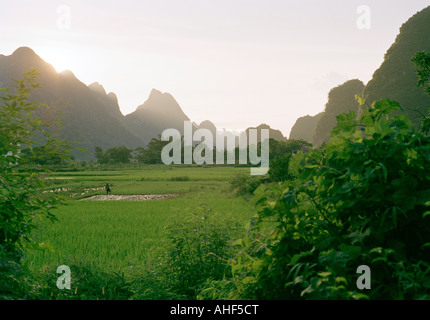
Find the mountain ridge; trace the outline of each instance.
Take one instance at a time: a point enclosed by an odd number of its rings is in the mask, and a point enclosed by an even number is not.
[[[137,146],[142,144],[141,140],[129,132],[123,125],[121,120],[122,114],[117,103],[103,93],[93,90],[82,82],[69,70],[58,73],[53,66],[46,62],[29,47],[20,47],[10,55],[0,57],[0,87],[14,87],[13,79],[21,78],[24,71],[35,68],[40,74],[36,81],[43,86],[32,91],[31,98],[47,104],[49,108],[48,112],[57,112],[61,113],[62,127],[55,133],[69,142],[78,140],[77,146],[87,149],[88,153],[75,150],[73,154],[77,159],[88,160],[93,158],[93,150],[96,145],[106,148],[118,143],[131,147]]]
[[[21,79],[24,71],[34,68],[41,74],[36,81],[42,84],[42,88],[33,90],[31,98],[47,104],[52,112],[60,112],[63,126],[56,132],[58,136],[71,142],[78,139],[78,146],[87,149],[88,153],[75,150],[73,154],[78,160],[94,160],[94,148],[98,146],[104,149],[122,145],[128,148],[135,148],[139,146],[144,146],[168,128],[174,128],[183,133],[184,121],[191,121],[174,97],[169,93],[160,91],[153,88],[145,102],[137,107],[134,112],[124,115],[121,111],[116,94],[112,92],[107,93],[102,84],[97,81],[87,85],[79,80],[72,71],[68,70],[57,72],[53,66],[38,56],[34,50],[28,47],[20,47],[10,55],[0,55],[0,87],[11,87],[15,84],[12,79]],[[207,119],[199,125],[194,125],[193,130],[200,128],[207,128],[216,132],[216,126]]]
[[[401,26],[393,44],[389,47],[384,56],[384,59],[380,66],[375,70],[370,81],[365,85],[359,94],[365,99],[369,106],[376,101],[387,98],[397,101],[404,108],[405,112],[416,126],[420,122],[422,114],[427,114],[430,103],[430,97],[425,94],[423,89],[417,86],[418,77],[414,66],[411,60],[414,54],[419,51],[423,51],[430,52],[430,6],[413,15]],[[317,133],[317,127],[315,119],[311,117],[308,121],[303,121],[302,117],[298,119],[292,128],[289,137],[304,136],[308,138],[312,135],[312,139],[306,141],[318,144],[328,141],[329,135],[328,128],[332,127],[336,123],[332,121],[339,112],[333,112],[331,118],[330,123],[326,123],[326,129]],[[325,121],[326,113],[324,110],[321,115],[315,115],[323,117],[317,121],[321,126]],[[356,112],[361,113],[360,107]],[[347,108],[341,112],[348,112]]]

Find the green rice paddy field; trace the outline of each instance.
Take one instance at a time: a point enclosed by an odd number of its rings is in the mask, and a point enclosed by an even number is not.
[[[166,239],[166,227],[177,219],[197,212],[204,207],[211,212],[234,219],[244,225],[254,212],[252,204],[241,198],[233,195],[230,188],[229,180],[238,172],[249,173],[249,168],[225,167],[209,167],[183,166],[172,167],[154,165],[137,168],[99,171],[54,172],[47,182],[46,192],[58,192],[66,198],[65,204],[55,209],[54,213],[59,221],[53,223],[46,221],[39,222],[39,229],[34,232],[34,237],[46,246],[45,250],[28,249],[26,253],[26,263],[35,273],[46,269],[55,270],[58,265],[71,265],[82,263],[112,272],[127,273],[129,269],[143,267],[147,261],[161,250]],[[111,185],[113,195],[176,194],[174,198],[159,200],[135,201],[93,201],[85,199],[91,196],[105,194],[104,186],[107,182]]]

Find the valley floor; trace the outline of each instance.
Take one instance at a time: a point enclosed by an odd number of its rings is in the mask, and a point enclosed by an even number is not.
[[[148,268],[152,268],[161,254],[165,253],[168,242],[168,232],[180,222],[191,219],[197,215],[217,216],[237,222],[244,226],[254,212],[252,204],[242,198],[234,196],[231,191],[229,181],[237,172],[248,172],[249,168],[221,167],[186,167],[146,166],[148,167],[103,171],[56,172],[51,178],[45,192],[53,190],[64,195],[67,201],[53,212],[59,221],[53,223],[45,221],[40,222],[33,234],[37,241],[42,244],[43,250],[27,249],[25,262],[34,273],[42,275],[42,281],[51,281],[50,286],[55,288],[56,268],[61,265],[71,266],[72,275],[72,289],[79,291],[79,285],[73,286],[73,269],[78,270],[80,280],[76,279],[75,284],[82,282],[82,270],[88,273],[123,274],[128,281],[143,274]],[[107,182],[111,185],[112,194],[106,195],[106,191],[102,188]],[[78,201],[80,200],[99,200],[97,201]],[[105,287],[101,284],[100,291]]]

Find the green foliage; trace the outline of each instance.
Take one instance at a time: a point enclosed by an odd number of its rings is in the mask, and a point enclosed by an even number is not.
[[[274,202],[267,194],[276,192],[277,187],[258,196],[257,201],[258,214],[250,222],[250,229],[247,237],[237,242],[243,252],[232,260],[232,277],[212,284],[206,291],[206,298],[297,299],[429,299],[430,285],[430,138],[415,130],[405,114],[394,113],[400,109],[399,103],[386,99],[375,103],[357,120],[354,112],[338,116],[338,126],[333,130],[331,139],[324,148],[306,153],[299,152],[290,162],[290,173],[298,178],[293,181],[287,181]],[[356,268],[361,265],[368,265],[371,269],[372,290],[360,291],[356,285]]]
[[[284,141],[269,139],[269,159],[273,160],[279,156],[283,156],[288,153],[289,155],[297,153],[300,150],[306,151],[313,145],[303,140],[294,140],[292,139]],[[258,148],[260,151],[260,142]]]
[[[268,173],[272,181],[285,181],[291,179],[292,177],[288,170],[289,162],[292,156],[292,154],[287,153],[277,157],[270,162],[270,168]]]
[[[124,146],[114,147],[108,148],[103,154],[103,149],[99,146],[95,147],[95,154],[97,161],[101,164],[120,164],[129,163],[132,157],[132,153],[131,155],[132,150],[129,149]]]
[[[114,163],[129,163],[131,158],[131,150],[123,146],[119,146],[121,147],[112,147],[106,150],[105,155],[108,159],[109,159]]]
[[[138,279],[134,299],[195,299],[207,281],[222,279],[225,274],[229,274],[228,262],[233,254],[232,238],[237,235],[241,225],[230,218],[214,213],[204,205],[201,209],[191,213],[183,214],[173,219],[166,229],[167,233],[167,240],[164,245],[165,254],[160,256],[156,263],[145,270],[145,274]]]
[[[249,196],[253,194],[258,187],[264,183],[284,181],[292,177],[288,170],[288,166],[291,156],[299,151],[299,150],[306,151],[310,148],[311,144],[303,140],[290,140],[282,141],[271,139],[269,141],[269,150],[270,168],[267,176],[253,176],[243,173],[238,173],[230,180],[231,188],[236,195],[245,196]],[[259,142],[258,149],[261,148],[260,144]]]
[[[194,298],[198,290],[207,279],[211,279],[220,280],[228,267],[227,263],[231,253],[230,246],[233,234],[239,229],[239,224],[229,221],[203,208],[202,212],[191,216],[187,219],[181,218],[173,223],[168,232],[168,238],[170,242],[168,249],[167,271],[170,275],[168,280],[174,292],[181,294],[188,298]]]
[[[296,179],[296,174],[290,170],[290,162],[293,157],[299,152],[308,152],[310,144],[309,144],[290,152],[279,155],[272,159],[270,163],[270,168],[268,173],[269,177],[269,181],[274,182],[282,182]]]
[[[103,268],[87,261],[76,261],[69,264],[72,276],[71,283],[71,289],[59,290],[56,285],[57,279],[59,275],[55,271],[47,266],[41,273],[37,275],[38,289],[32,293],[31,299],[40,300],[125,300],[130,299],[133,294],[130,283],[125,279],[124,274],[106,272]]]
[[[138,162],[140,163],[144,163],[145,155],[145,148],[141,147],[137,147],[132,153],[133,158]]]
[[[411,61],[414,63],[417,69],[417,74],[419,79],[417,85],[419,86],[423,86],[426,93],[430,96],[430,53],[426,53],[422,51],[421,52],[417,52]],[[430,134],[430,114],[424,115],[426,114],[421,114],[422,118],[422,125],[421,123],[422,131],[426,134]]]
[[[31,238],[31,232],[36,228],[35,221],[45,218],[55,222],[55,216],[50,211],[60,202],[60,198],[54,194],[42,198],[37,194],[44,186],[43,180],[49,170],[39,165],[40,154],[34,151],[37,145],[44,151],[45,159],[58,159],[58,161],[65,161],[69,159],[70,151],[66,143],[53,137],[46,131],[48,124],[39,116],[47,106],[29,100],[30,91],[40,86],[34,81],[38,74],[35,70],[26,71],[22,80],[15,80],[16,84],[13,92],[10,88],[1,89],[0,98],[0,270],[0,298],[4,299],[26,297],[28,275],[20,264],[23,256],[23,246],[29,246],[35,248],[42,248]],[[44,144],[40,147],[40,139]],[[20,151],[25,148],[27,152]]]
[[[56,153],[55,154],[55,150],[49,150],[50,146],[44,145],[40,146],[37,146],[33,148],[26,148],[22,150],[22,154],[26,154],[26,156],[31,156],[33,159],[33,163],[35,164],[47,166],[45,165],[62,165],[66,164],[65,159],[60,155]]]
[[[270,181],[274,182],[285,181],[293,178],[288,171],[288,167],[291,156],[295,155],[299,151],[307,151],[313,145],[303,140],[293,140],[279,141],[270,139],[269,146],[269,150],[270,168],[268,173]]]
[[[243,172],[235,174],[230,181],[231,188],[233,192],[237,195],[242,196],[247,196],[252,195],[257,188],[264,182],[267,181],[267,178],[263,176],[253,176],[248,173],[241,173]]]
[[[211,229],[225,230],[233,240],[245,232],[244,228],[236,229],[237,224],[243,225],[252,216],[252,205],[243,199],[234,197],[227,191],[230,177],[239,171],[250,173],[248,168],[221,166],[216,167],[188,166],[142,165],[137,168],[124,168],[119,165],[111,166],[109,170],[58,172],[54,172],[48,181],[54,183],[48,189],[67,189],[58,192],[66,197],[73,193],[78,193],[71,199],[77,199],[96,194],[105,194],[103,187],[107,181],[114,183],[114,194],[154,194],[175,193],[181,196],[166,200],[142,201],[78,201],[72,200],[57,208],[53,213],[61,222],[53,224],[45,220],[33,234],[33,238],[39,242],[49,244],[54,251],[26,250],[26,264],[34,274],[40,274],[37,280],[39,291],[32,294],[32,299],[125,299],[184,299],[184,292],[171,289],[178,277],[168,265],[168,254],[173,247],[166,234],[180,223],[205,224],[204,229],[215,234]],[[55,272],[58,265],[69,265],[72,273],[72,291],[56,289],[55,282],[59,275]],[[100,186],[101,190],[91,191],[80,197],[82,190]],[[172,181],[172,178],[189,177],[189,181]],[[199,220],[206,212],[210,219]],[[199,241],[195,238],[192,245],[197,246]],[[210,210],[202,208],[203,201]],[[210,237],[201,235],[201,239]],[[226,250],[231,249],[230,242]],[[105,295],[101,294],[104,287]],[[141,182],[142,174],[145,179]]]
[[[415,54],[411,61],[412,61],[417,68],[417,74],[419,79],[417,85],[419,86],[423,86],[426,92],[430,95],[430,53],[427,53],[423,51],[420,51]]]
[[[98,146],[96,146],[95,149],[95,156],[97,160],[98,163],[102,163],[105,162],[104,159],[104,153],[102,148]]]
[[[159,134],[158,138],[154,138],[148,143],[147,148],[143,150],[143,154],[141,156],[141,161],[147,164],[160,164],[162,163],[161,156],[162,149],[170,142],[166,141],[161,141],[161,136]]]
[[[380,67],[373,73],[373,77],[367,84],[362,94],[365,99],[370,102],[378,101],[387,97],[400,103],[414,126],[418,127],[421,122],[422,116],[427,114],[430,103],[430,97],[420,88],[416,86],[418,80],[417,75],[417,70],[411,62],[411,58],[419,51],[430,52],[430,33],[424,31],[430,29],[430,8],[427,7],[414,15],[401,26],[400,31],[395,40],[384,56],[384,60]]]

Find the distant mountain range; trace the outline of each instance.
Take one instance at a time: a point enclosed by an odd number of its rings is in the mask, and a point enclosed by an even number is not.
[[[414,124],[418,124],[421,118],[420,114],[427,114],[430,107],[430,97],[426,95],[421,87],[417,87],[418,78],[416,74],[416,70],[410,59],[419,51],[430,52],[430,6],[410,18],[407,22],[403,24],[394,43],[385,54],[383,63],[374,73],[372,78],[365,86],[358,80],[350,80],[330,91],[327,104],[324,111],[314,116],[308,115],[297,120],[290,133],[289,138],[294,139],[301,138],[316,145],[328,141],[331,129],[336,125],[336,115],[351,110],[357,110],[357,105],[353,100],[356,93],[364,97],[368,104],[386,98],[399,102]]]
[[[190,120],[172,95],[153,89],[147,100],[132,113],[125,116],[121,113],[116,95],[112,92],[107,93],[101,84],[96,82],[87,86],[76,78],[72,71],[57,72],[53,66],[43,60],[29,47],[21,47],[8,56],[0,55],[0,87],[11,87],[15,84],[12,79],[20,79],[24,71],[34,68],[40,72],[39,82],[44,87],[33,91],[31,97],[50,106],[49,113],[61,115],[63,127],[54,129],[57,135],[69,141],[78,141],[78,146],[85,148],[88,152],[75,151],[74,155],[77,159],[86,160],[94,159],[94,149],[97,145],[104,149],[115,146],[124,146],[131,148],[146,146],[151,139],[156,137],[168,128],[174,128],[183,133],[183,123]],[[402,26],[394,44],[389,48],[379,69],[375,71],[371,80],[365,85],[359,80],[350,80],[330,91],[325,110],[314,116],[307,115],[298,119],[292,128],[289,137],[291,139],[301,139],[319,145],[329,139],[330,132],[336,124],[336,115],[351,110],[357,110],[358,106],[354,98],[356,94],[362,95],[369,104],[386,97],[399,102],[414,122],[418,124],[421,114],[426,114],[430,105],[430,97],[425,94],[422,89],[417,87],[417,75],[411,59],[417,51],[430,51],[430,6],[411,17]],[[208,129],[216,136],[217,129],[211,121],[207,120],[199,124],[193,122],[193,129],[203,128]],[[270,130],[270,137],[279,140],[286,140],[281,132],[263,124],[255,128]]]
[[[24,71],[34,68],[41,72],[37,82],[44,86],[33,91],[32,96],[35,100],[46,103],[50,108],[49,112],[53,114],[59,113],[62,120],[62,128],[56,129],[56,134],[69,141],[78,141],[77,145],[89,151],[87,152],[73,151],[75,159],[86,160],[94,159],[94,147],[99,146],[104,149],[115,146],[125,146],[129,148],[135,148],[139,146],[146,146],[151,139],[159,136],[166,128],[174,128],[183,133],[184,121],[191,121],[171,94],[161,92],[155,89],[152,90],[147,100],[132,113],[125,116],[121,113],[116,95],[112,93],[107,93],[101,84],[96,82],[88,86],[78,80],[71,71],[57,73],[53,66],[44,61],[31,49],[27,47],[21,47],[8,56],[0,55],[0,87],[11,87],[15,84],[11,79],[21,79]],[[193,129],[204,128],[209,129],[212,133],[216,133],[217,129],[211,121],[207,120],[198,125],[194,123]],[[280,131],[272,129],[266,125],[262,127],[270,129],[270,136],[281,140],[285,138]]]

